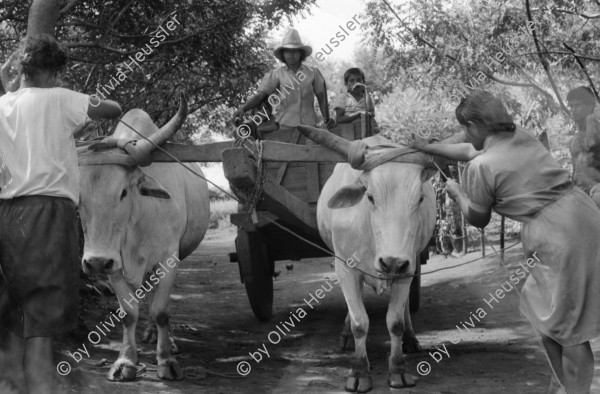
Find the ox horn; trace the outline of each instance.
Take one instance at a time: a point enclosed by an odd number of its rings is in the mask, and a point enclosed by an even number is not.
[[[340,137],[326,130],[304,125],[298,125],[297,128],[304,136],[313,141],[347,157],[350,151],[351,142]]]
[[[174,133],[178,131],[185,121],[188,109],[187,106],[187,101],[183,93],[180,93],[180,103],[178,111],[169,122],[162,127],[155,133],[148,137],[149,142],[144,139],[137,140],[135,146],[128,149],[128,153],[133,157],[136,162],[142,165],[147,165],[151,163],[150,155],[155,149],[155,144],[160,146],[168,140]]]
[[[181,128],[185,121],[188,113],[187,101],[185,96],[182,91],[180,94],[180,102],[178,112],[173,116],[169,122],[162,127],[155,133],[148,138],[157,145],[161,145],[165,142]]]

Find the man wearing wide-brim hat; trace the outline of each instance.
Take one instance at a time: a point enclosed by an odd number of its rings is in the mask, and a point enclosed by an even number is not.
[[[327,93],[325,81],[320,71],[315,67],[308,66],[302,63],[312,52],[312,48],[302,43],[298,31],[290,28],[281,45],[274,50],[274,55],[285,65],[267,73],[263,78],[259,87],[259,91],[234,113],[234,120],[246,111],[256,107],[266,100],[276,112],[275,119],[282,130],[294,128],[299,124],[316,126],[319,121],[314,108],[314,96],[316,96],[326,125],[330,128],[335,126],[335,122],[329,115],[329,110],[327,100]]]

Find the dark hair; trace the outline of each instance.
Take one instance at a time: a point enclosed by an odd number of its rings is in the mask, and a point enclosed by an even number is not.
[[[300,51],[301,55],[300,58],[300,62],[302,62],[307,58],[305,50],[300,48],[283,48],[281,54],[281,58],[283,59],[283,63],[285,63],[285,56],[284,58],[285,51],[292,51],[296,50]]]
[[[516,126],[503,104],[500,100],[487,91],[476,91],[462,99],[455,111],[457,120],[462,125],[467,125],[468,121],[475,122],[482,124],[494,132],[508,131],[512,132],[516,130]]]
[[[578,100],[582,101],[588,105],[595,104],[596,98],[593,92],[589,87],[584,86],[580,86],[573,89],[568,92],[567,97],[567,101]]]
[[[350,76],[351,75],[357,75],[361,77],[364,83],[365,82],[366,83],[365,75],[363,71],[359,68],[354,67],[345,71],[344,76],[344,82],[347,83]]]
[[[67,56],[66,49],[52,36],[48,34],[40,34],[38,35],[24,38],[20,43],[18,61],[17,66],[20,73],[28,79],[33,78],[39,71],[48,71],[53,74],[57,74],[61,72],[65,69],[67,61]]]

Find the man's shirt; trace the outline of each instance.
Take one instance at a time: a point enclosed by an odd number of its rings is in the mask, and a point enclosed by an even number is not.
[[[77,206],[79,198],[79,169],[75,141],[73,134],[77,127],[86,121],[89,101],[88,95],[61,88],[22,88],[15,92],[6,94],[0,97],[0,182],[0,199],[10,199],[22,196],[42,195],[70,198]]]
[[[296,73],[295,73],[286,65],[276,69],[266,74],[260,84],[259,91],[263,92],[269,95],[268,101],[274,108],[276,113],[275,120],[281,125],[290,127],[294,127],[300,124],[315,126],[318,121],[314,106],[314,96],[325,92],[325,82],[322,75],[318,69],[302,64]]]

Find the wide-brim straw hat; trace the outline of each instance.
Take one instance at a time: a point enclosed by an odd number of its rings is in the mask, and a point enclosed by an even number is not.
[[[300,38],[299,32],[295,29],[290,29],[287,33],[283,40],[282,44],[274,50],[274,54],[276,58],[285,63],[283,56],[283,49],[298,49],[303,50],[306,57],[310,56],[312,52],[312,47],[303,44]]]

